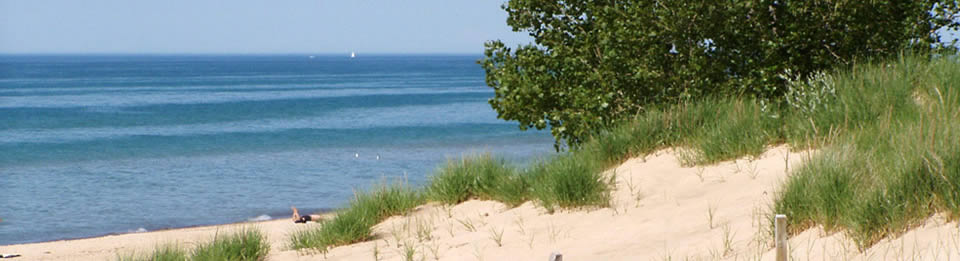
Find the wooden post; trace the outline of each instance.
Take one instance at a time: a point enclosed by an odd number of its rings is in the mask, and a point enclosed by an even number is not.
[[[558,252],[552,252],[550,256],[549,261],[562,261],[562,254]]]
[[[775,215],[775,235],[776,257],[776,261],[787,261],[788,245],[787,236],[787,232],[786,228],[787,224],[786,215],[780,214]]]

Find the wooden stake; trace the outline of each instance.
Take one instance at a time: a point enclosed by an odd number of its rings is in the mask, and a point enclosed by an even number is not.
[[[776,261],[787,261],[788,245],[787,236],[787,232],[786,228],[787,224],[786,215],[780,214],[775,215],[775,234],[776,256]]]
[[[558,252],[552,252],[550,256],[549,261],[563,261],[562,254]]]

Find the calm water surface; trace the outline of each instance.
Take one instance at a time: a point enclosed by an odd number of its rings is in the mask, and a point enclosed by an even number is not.
[[[487,151],[521,162],[552,153],[552,140],[548,132],[519,131],[515,123],[499,120],[486,102],[494,93],[484,85],[482,69],[475,63],[479,56],[365,56],[352,59],[345,56],[288,56],[0,56],[0,220],[0,245],[189,226],[288,217],[290,204],[311,211],[343,207],[355,188],[363,189],[383,179],[404,178],[414,185],[423,184],[425,177],[447,158]]]

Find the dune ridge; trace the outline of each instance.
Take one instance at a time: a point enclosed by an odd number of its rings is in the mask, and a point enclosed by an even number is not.
[[[23,255],[19,260],[109,260],[121,254],[150,251],[160,244],[175,242],[187,246],[210,239],[216,234],[244,227],[257,227],[265,231],[272,248],[267,260],[403,260],[410,256],[415,260],[540,260],[557,251],[567,260],[774,260],[768,217],[773,196],[788,174],[814,152],[791,152],[787,146],[777,146],[760,155],[704,166],[683,166],[679,150],[667,149],[642,157],[630,159],[604,173],[615,178],[611,207],[557,211],[553,215],[530,201],[512,209],[496,201],[470,200],[454,206],[431,203],[417,207],[409,215],[392,217],[374,227],[374,240],[334,248],[325,254],[291,251],[286,238],[294,231],[319,224],[295,225],[287,219],[108,236],[95,238],[16,245],[0,246],[0,253],[15,253]],[[818,226],[790,238],[791,256],[796,260],[879,260],[902,259],[938,260],[960,258],[960,230],[956,224],[937,214],[922,225],[895,238],[885,239],[862,252],[842,233],[825,234]]]

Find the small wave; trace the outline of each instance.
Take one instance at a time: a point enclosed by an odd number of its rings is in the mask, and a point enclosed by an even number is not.
[[[333,110],[329,115],[300,118],[279,118],[226,122],[155,126],[109,127],[54,129],[26,129],[0,130],[0,144],[9,143],[61,143],[140,136],[189,136],[214,135],[228,133],[261,133],[276,132],[297,129],[360,129],[378,127],[397,127],[441,125],[455,123],[484,123],[497,124],[502,122],[493,115],[479,115],[475,113],[459,113],[465,111],[476,111],[489,114],[494,113],[486,102],[466,102],[437,105],[418,105],[393,107],[388,110],[376,108]]]
[[[260,221],[267,221],[272,219],[272,217],[268,215],[264,214],[259,216],[251,218],[248,218],[247,221],[255,222]]]
[[[169,92],[146,93],[133,96],[122,93],[98,93],[67,95],[35,95],[6,97],[0,104],[0,108],[59,108],[105,106],[112,107],[130,107],[167,104],[204,104],[249,101],[260,101],[336,97],[344,97],[370,95],[432,94],[471,93],[489,93],[488,89],[481,86],[474,86],[470,87],[454,87],[432,88],[412,87],[377,89],[325,89],[253,92],[253,91],[230,92],[226,91],[192,92],[173,91]]]
[[[126,232],[131,233],[141,233],[148,232],[148,230],[142,227],[141,227],[134,230],[129,230]]]
[[[318,89],[379,89],[394,88],[398,86],[435,87],[467,87],[476,86],[480,81],[476,77],[452,76],[431,76],[413,77],[406,75],[401,78],[395,78],[387,77],[383,79],[373,78],[360,78],[352,76],[351,81],[343,82],[332,81],[328,78],[342,78],[347,76],[307,77],[299,79],[310,83],[278,83],[274,81],[267,83],[242,83],[236,82],[217,84],[165,85],[161,82],[149,81],[143,84],[138,84],[130,79],[122,78],[114,80],[98,78],[89,86],[84,85],[76,79],[0,79],[0,83],[10,83],[25,82],[29,85],[64,85],[57,82],[70,83],[69,87],[21,87],[0,89],[0,94],[19,94],[23,95],[36,94],[44,95],[67,94],[83,94],[109,92],[117,92],[136,93],[174,91],[178,92],[191,91],[209,91],[228,90],[232,91],[249,90],[288,90],[301,89],[305,90]],[[263,80],[265,76],[257,76],[257,80]],[[106,85],[122,84],[119,86],[102,86]]]

